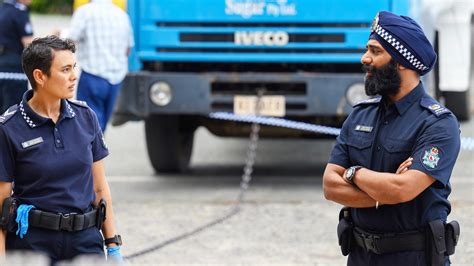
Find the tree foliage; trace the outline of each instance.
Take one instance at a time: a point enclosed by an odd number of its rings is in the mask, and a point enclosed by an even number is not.
[[[73,0],[32,0],[32,2],[30,6],[30,11],[33,12],[37,13],[58,14],[72,14],[72,12]]]

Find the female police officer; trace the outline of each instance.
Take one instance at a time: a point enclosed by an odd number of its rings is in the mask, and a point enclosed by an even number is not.
[[[116,235],[110,190],[105,178],[103,159],[109,153],[95,115],[85,104],[67,100],[74,96],[76,78],[74,54],[76,48],[71,40],[63,40],[54,36],[35,39],[22,53],[23,69],[34,89],[25,93],[21,102],[7,110],[0,118],[0,202],[11,195],[21,204],[17,211],[18,229],[16,233],[3,231],[0,235],[0,255],[6,250],[25,249],[47,253],[53,263],[60,260],[70,259],[79,254],[103,254],[103,238],[99,230],[101,219],[97,219],[97,205],[100,199],[105,199],[107,203],[107,217],[103,223],[102,232],[106,240],[109,256],[120,258],[120,237]]]

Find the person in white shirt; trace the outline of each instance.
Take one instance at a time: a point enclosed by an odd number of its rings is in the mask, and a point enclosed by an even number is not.
[[[121,9],[112,3],[112,0],[92,0],[91,2],[82,6],[75,11],[73,15],[70,28],[65,37],[67,37],[75,41],[77,45],[77,56],[80,68],[82,70],[77,90],[77,99],[86,102],[96,112],[102,131],[105,131],[108,120],[111,116],[116,99],[123,80],[128,71],[128,57],[130,50],[134,45],[132,29],[129,16]]]

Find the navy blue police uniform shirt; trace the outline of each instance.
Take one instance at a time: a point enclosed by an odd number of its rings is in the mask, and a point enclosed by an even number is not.
[[[451,191],[450,177],[460,149],[460,134],[459,123],[453,114],[430,96],[426,94],[421,81],[418,86],[408,94],[394,104],[386,106],[380,97],[367,100],[356,105],[353,111],[345,122],[331,154],[329,162],[346,168],[357,165],[379,172],[395,173],[401,163],[409,157],[413,157],[413,164],[408,169],[424,172],[436,180],[432,185],[411,201],[393,205],[381,205],[378,209],[372,208],[352,208],[351,212],[354,223],[361,228],[377,232],[400,232],[419,229],[427,225],[429,221],[439,219],[446,221],[451,208],[450,204],[447,199]]]
[[[21,55],[24,48],[21,40],[23,37],[32,36],[33,33],[28,11],[25,5],[17,3],[16,4],[8,3],[3,3],[0,7],[0,71],[22,72],[21,61]]]
[[[22,204],[30,204],[41,210],[58,213],[83,213],[95,199],[93,187],[92,164],[106,157],[109,153],[95,114],[85,103],[66,100],[61,100],[60,116],[56,124],[51,119],[39,116],[29,107],[27,101],[33,96],[33,90],[25,92],[21,103],[10,108],[0,117],[0,181],[9,182],[14,182],[13,196],[19,199]]]

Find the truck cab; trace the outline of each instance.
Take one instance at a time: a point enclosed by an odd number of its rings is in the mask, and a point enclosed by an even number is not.
[[[130,73],[125,80],[113,117],[113,124],[118,125],[131,120],[144,120],[147,148],[151,163],[157,172],[175,172],[185,170],[189,164],[196,128],[203,126],[215,135],[233,137],[249,136],[250,124],[210,119],[209,114],[217,112],[226,112],[241,115],[255,115],[256,96],[259,91],[263,93],[258,111],[259,115],[271,115],[293,120],[334,127],[340,127],[356,102],[366,99],[360,59],[365,50],[372,22],[377,12],[384,10],[426,19],[420,10],[429,1],[387,0],[206,0],[128,0],[128,10],[133,26],[136,43],[130,58]],[[265,126],[261,130],[262,137],[275,138],[325,138],[329,136],[282,128]],[[443,88],[453,88],[450,82],[444,79],[446,68],[440,63],[437,73],[427,80],[441,97]],[[438,41],[439,49],[443,51],[445,36],[438,33],[439,27],[433,25],[431,37],[433,41]],[[447,66],[452,64],[451,59],[445,59]],[[466,87],[464,83],[458,86]]]

